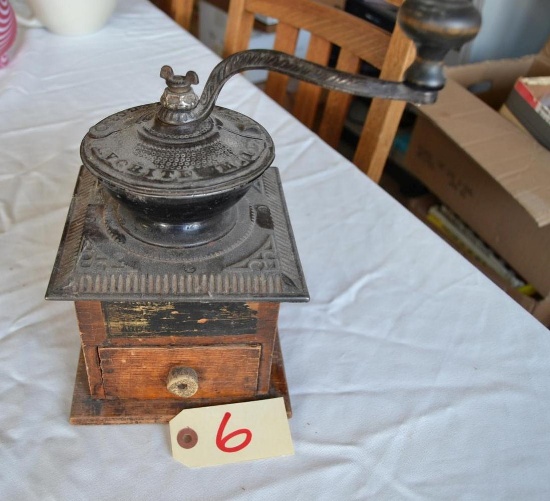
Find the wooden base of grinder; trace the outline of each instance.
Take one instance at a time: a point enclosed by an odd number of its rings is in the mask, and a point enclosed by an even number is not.
[[[149,400],[127,399],[100,399],[92,398],[90,394],[85,365],[83,356],[81,351],[78,365],[70,417],[70,423],[77,425],[100,424],[124,424],[165,423],[169,421],[183,409],[248,401],[252,399],[217,398],[186,400]],[[254,400],[280,397],[284,397],[288,418],[292,414],[281,349],[278,337],[275,342],[270,383],[270,389],[268,395],[258,395]]]

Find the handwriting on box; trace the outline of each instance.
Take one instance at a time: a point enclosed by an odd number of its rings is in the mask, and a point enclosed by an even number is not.
[[[448,186],[458,194],[463,199],[472,197],[474,193],[472,186],[468,184],[467,179],[458,177],[456,172],[455,172],[445,164],[442,160],[435,158],[431,151],[421,145],[418,145],[416,153],[418,158],[420,158],[431,170],[439,170],[445,176]]]

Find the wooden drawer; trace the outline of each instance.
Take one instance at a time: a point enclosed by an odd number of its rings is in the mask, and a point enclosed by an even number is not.
[[[254,396],[257,390],[259,366],[261,354],[261,345],[236,345],[177,347],[166,347],[98,348],[105,398],[158,399],[172,399],[179,398],[166,389],[168,376],[172,368],[181,366],[193,369],[198,375],[198,389],[194,395],[186,398],[193,399],[219,397],[243,397]]]

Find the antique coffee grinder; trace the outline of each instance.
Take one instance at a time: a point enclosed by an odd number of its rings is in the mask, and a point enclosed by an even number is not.
[[[270,50],[246,51],[227,58],[213,70],[199,99],[192,88],[199,81],[194,71],[178,77],[167,65],[160,70],[167,86],[159,102],[136,107],[111,115],[91,128],[80,146],[83,161],[47,293],[47,299],[74,301],[82,343],[70,421],[78,424],[167,422],[184,408],[284,396],[290,416],[290,405],[277,329],[279,303],[287,301],[308,301],[308,293],[293,238],[277,168],[269,168],[274,158],[274,145],[267,131],[252,119],[214,104],[223,84],[234,74],[247,69],[265,68],[334,89],[365,96],[407,100],[419,103],[432,103],[444,82],[441,62],[448,50],[472,38],[479,28],[479,16],[468,0],[407,0],[400,11],[401,26],[417,43],[418,55],[402,84],[342,73]]]

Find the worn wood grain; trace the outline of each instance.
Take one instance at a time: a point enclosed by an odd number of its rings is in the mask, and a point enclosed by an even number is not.
[[[110,398],[119,391],[113,388],[113,379],[105,376],[110,369],[108,360],[100,364],[100,350],[107,348],[124,348],[131,349],[151,347],[160,350],[180,347],[188,349],[203,348],[210,346],[233,348],[237,346],[258,345],[257,359],[253,363],[253,378],[249,379],[252,366],[244,364],[242,375],[237,368],[234,379],[241,382],[247,380],[246,394],[265,394],[269,391],[273,352],[279,311],[279,303],[264,302],[232,303],[188,303],[177,305],[170,303],[102,303],[93,301],[76,303],[90,393],[96,398]],[[166,392],[163,397],[144,389],[150,386],[140,384],[131,396],[126,389],[125,398],[168,398]],[[141,371],[158,371],[159,358],[141,357]],[[197,351],[193,363],[198,366],[212,364],[212,359],[208,351]],[[216,391],[231,391],[225,382]],[[125,378],[134,377],[134,373],[129,371]],[[203,361],[199,353],[207,353]],[[149,392],[147,397],[142,396],[143,392]],[[119,366],[118,371],[128,370]],[[202,398],[199,393],[196,398]]]
[[[269,398],[274,398],[282,396],[284,398],[286,410],[289,419],[292,415],[292,410],[290,398],[286,376],[282,351],[279,337],[277,332],[275,343],[272,364],[270,388],[269,393]]]
[[[258,303],[258,330],[256,336],[257,342],[260,342],[262,347],[258,378],[258,394],[264,394],[269,390],[273,355],[277,330],[278,318],[280,303]]]
[[[103,377],[103,383],[106,397],[145,399],[173,399],[174,395],[166,389],[168,375],[172,367],[181,366],[195,369],[199,379],[198,390],[192,398],[212,398],[224,396],[230,397],[237,396],[252,396],[256,393],[261,349],[260,345],[234,345],[228,346],[193,347],[172,347],[98,348]]]
[[[105,396],[97,346],[105,342],[107,336],[105,322],[100,301],[78,301],[74,303],[81,339],[83,355],[85,361],[89,388],[91,393],[94,397],[101,398]]]
[[[182,335],[176,328],[171,332],[167,331],[159,335],[152,331],[145,335],[136,335],[129,332],[127,335],[108,336],[102,346],[185,346],[241,343],[242,344],[254,343],[265,344],[273,343],[274,331],[277,322],[278,308],[278,303],[250,302],[246,306],[250,309],[250,314],[254,316],[255,330],[244,333],[228,324],[226,330],[219,328],[209,331],[208,326],[217,324],[215,320],[198,324],[200,331],[189,330]]]
[[[77,425],[157,423],[166,423],[182,410],[186,408],[190,408],[268,398],[284,397],[288,417],[292,416],[289,397],[280,345],[277,340],[275,347],[270,388],[268,394],[251,398],[245,397],[225,397],[206,399],[190,399],[170,400],[166,399],[152,400],[120,399],[98,399],[91,396],[89,391],[84,360],[81,353],[76,376],[70,418],[71,424]]]
[[[74,301],[78,325],[83,344],[90,346],[102,344],[106,340],[107,336],[106,325],[100,301]]]
[[[104,398],[105,396],[102,374],[97,346],[87,346],[83,345],[82,350],[86,366],[89,387],[91,395],[98,398]]]
[[[103,308],[108,335],[112,337],[137,337],[188,336],[202,336],[248,334],[255,333],[257,328],[257,303],[232,302],[226,303],[198,303],[190,302],[184,303],[162,302],[104,302]]]

